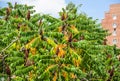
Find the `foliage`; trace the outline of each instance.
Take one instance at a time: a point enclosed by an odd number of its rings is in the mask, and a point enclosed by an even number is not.
[[[15,3],[14,7],[11,3],[8,3],[8,7],[2,8],[0,10],[0,17],[1,15],[0,24],[0,59],[0,73],[1,71],[0,77],[3,76],[8,77],[8,81],[52,81],[50,80],[57,81],[81,81],[88,80],[95,81],[93,80],[102,81],[106,81],[113,80],[118,81],[120,76],[119,74],[120,68],[119,61],[117,58],[118,53],[119,55],[119,50],[114,46],[112,46],[106,45],[106,41],[105,38],[108,34],[107,31],[102,29],[99,24],[96,24],[97,21],[92,19],[92,18],[87,16],[86,14],[80,13],[77,12],[78,7],[71,3],[69,4],[68,5],[64,10],[64,7],[60,13],[59,11],[60,17],[61,18],[55,18],[49,15],[43,15],[34,13],[33,6],[22,5],[20,4]]]

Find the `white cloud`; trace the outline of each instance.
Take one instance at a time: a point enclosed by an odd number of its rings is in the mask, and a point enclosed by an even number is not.
[[[58,17],[58,13],[62,8],[66,6],[65,0],[4,0],[7,1],[14,3],[16,2],[29,5],[34,5],[35,7],[36,12],[38,13],[42,13],[49,14],[53,16]]]

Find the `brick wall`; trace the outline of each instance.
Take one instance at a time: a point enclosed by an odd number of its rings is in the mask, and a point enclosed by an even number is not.
[[[103,29],[105,29],[109,30],[109,32],[111,35],[107,37],[107,41],[108,39],[107,44],[112,45],[116,44],[118,48],[119,46],[120,48],[120,4],[113,4],[111,5],[110,6],[110,10],[109,11],[105,13],[105,17],[102,21],[102,25]]]

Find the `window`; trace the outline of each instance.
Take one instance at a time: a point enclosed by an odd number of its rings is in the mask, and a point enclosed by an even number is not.
[[[113,44],[117,44],[117,39],[113,39]]]
[[[117,24],[115,23],[113,23],[113,28],[116,28],[117,26]]]
[[[116,36],[117,33],[115,28],[112,34],[114,36]]]
[[[113,15],[113,20],[116,20],[117,18],[117,16],[115,15]]]

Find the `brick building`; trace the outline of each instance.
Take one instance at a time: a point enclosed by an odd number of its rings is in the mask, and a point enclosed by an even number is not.
[[[105,12],[105,17],[102,21],[102,25],[103,29],[107,29],[111,35],[107,37],[107,44],[111,45],[115,45],[114,44],[118,46],[116,47],[120,47],[120,3],[118,4],[114,4],[110,5],[110,8],[108,12]]]

